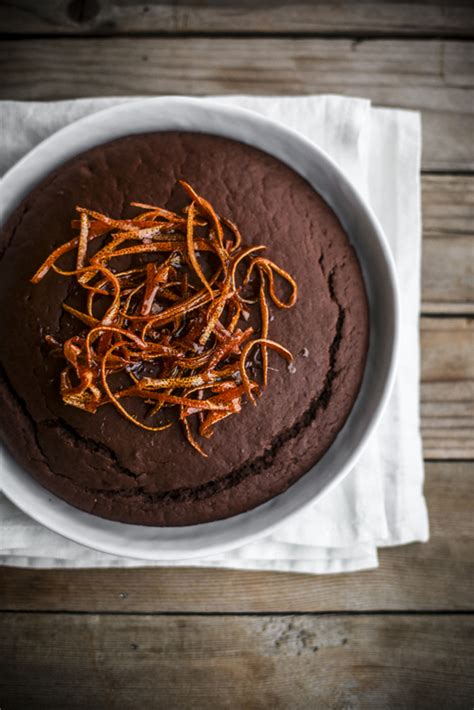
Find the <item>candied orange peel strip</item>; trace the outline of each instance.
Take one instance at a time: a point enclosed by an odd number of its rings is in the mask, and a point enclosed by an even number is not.
[[[60,277],[75,278],[84,295],[84,305],[62,303],[62,307],[77,326],[77,334],[61,343],[57,337],[45,336],[46,343],[65,360],[58,387],[64,403],[94,414],[104,406],[112,406],[131,423],[147,431],[158,432],[180,423],[189,444],[202,456],[207,456],[197,438],[210,439],[218,422],[241,412],[245,398],[256,405],[255,393],[260,396],[268,381],[268,350],[272,350],[291,363],[294,359],[289,349],[269,338],[270,301],[280,310],[295,306],[298,292],[296,281],[286,271],[262,254],[265,245],[246,245],[236,223],[219,215],[210,203],[185,181],[180,182],[190,201],[180,213],[142,201],[130,204],[142,212],[131,219],[115,219],[94,209],[76,207],[79,218],[71,220],[71,227],[80,233],[51,252],[30,280],[37,285],[53,270]],[[277,294],[276,279],[285,284],[287,297]],[[261,364],[249,359],[254,347],[260,350]],[[99,247],[88,247],[99,238]]]

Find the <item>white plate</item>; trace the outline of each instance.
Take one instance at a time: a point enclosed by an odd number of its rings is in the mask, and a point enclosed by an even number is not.
[[[221,553],[267,534],[295,513],[312,504],[341,481],[357,461],[384,408],[394,379],[398,331],[398,304],[395,271],[388,245],[377,219],[329,156],[296,132],[251,111],[200,99],[167,97],[147,99],[112,107],[75,122],[41,143],[8,172],[2,181],[0,197],[4,220],[38,182],[55,168],[74,156],[94,146],[128,134],[165,130],[197,131],[229,137],[257,147],[282,160],[305,178],[326,200],[336,212],[357,252],[362,267],[370,305],[370,346],[361,390],[347,422],[328,451],[315,467],[284,493],[253,510],[221,521],[185,527],[163,528],[125,524],[102,519],[79,510],[56,497],[41,486],[5,452],[0,474],[0,486],[7,497],[26,513],[50,529],[70,539],[100,551],[148,560],[177,560]]]

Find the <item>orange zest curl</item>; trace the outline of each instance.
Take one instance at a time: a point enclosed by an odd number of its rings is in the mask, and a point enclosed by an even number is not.
[[[189,198],[189,203],[180,214],[152,204],[131,202],[142,213],[130,219],[114,219],[95,210],[77,207],[78,217],[70,223],[79,234],[53,251],[33,275],[31,282],[38,285],[51,270],[61,277],[74,277],[84,296],[84,305],[63,303],[62,307],[78,326],[78,334],[62,342],[48,334],[44,339],[56,357],[59,353],[66,363],[60,377],[60,393],[64,403],[94,414],[103,406],[112,406],[131,423],[147,431],[158,432],[181,423],[186,440],[201,456],[208,456],[196,437],[211,438],[217,423],[240,412],[245,398],[255,405],[268,380],[268,351],[272,350],[291,363],[294,358],[289,350],[269,338],[270,301],[281,310],[293,307],[297,299],[297,284],[287,272],[262,254],[265,245],[246,246],[234,221],[219,216],[212,205],[182,179],[180,183]],[[260,351],[260,364],[249,357],[255,347]],[[276,278],[279,291],[283,284],[287,295],[277,294]],[[89,246],[100,237],[99,248]]]

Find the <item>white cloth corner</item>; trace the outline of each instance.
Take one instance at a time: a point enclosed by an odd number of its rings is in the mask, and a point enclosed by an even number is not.
[[[418,326],[420,299],[421,225],[420,208],[420,162],[421,140],[420,117],[418,112],[373,108],[368,100],[335,96],[281,97],[231,96],[218,98],[220,102],[234,104],[257,111],[298,131],[329,153],[373,208],[385,231],[395,259],[401,290],[401,342],[398,374],[390,401],[379,425],[358,464],[345,480],[311,508],[302,512],[269,536],[225,554],[182,563],[156,562],[151,563],[95,552],[54,534],[26,516],[0,494],[0,563],[19,566],[54,567],[202,566],[318,573],[346,572],[377,567],[377,548],[428,539],[428,518],[423,492],[423,463],[419,425],[419,343]],[[50,103],[22,102],[0,102],[0,169],[2,173],[38,142],[63,126],[87,114],[129,99],[91,99]]]

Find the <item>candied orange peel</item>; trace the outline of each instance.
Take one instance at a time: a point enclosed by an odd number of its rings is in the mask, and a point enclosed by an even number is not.
[[[203,456],[207,455],[195,437],[211,438],[217,423],[241,411],[244,398],[255,404],[268,382],[268,351],[272,350],[292,364],[293,356],[287,348],[269,338],[269,299],[279,309],[291,308],[296,303],[298,290],[296,282],[285,270],[263,255],[264,245],[246,246],[238,227],[229,219],[220,217],[211,204],[182,179],[180,183],[190,200],[181,214],[153,205],[135,201],[130,204],[143,212],[130,219],[114,219],[95,210],[76,207],[79,216],[70,225],[80,233],[52,252],[31,278],[33,285],[41,282],[51,270],[63,277],[74,278],[84,293],[84,311],[63,302],[62,308],[82,325],[80,333],[60,343],[57,337],[46,336],[45,340],[66,362],[60,377],[60,393],[64,403],[94,414],[104,405],[113,406],[134,425],[151,432],[162,431],[180,422],[189,444]],[[75,252],[74,268],[64,269],[57,264],[61,258]],[[261,366],[248,365],[249,355],[254,348],[259,348]],[[243,291],[252,286],[256,274],[256,298],[244,298]],[[277,294],[276,279],[286,283],[287,299]],[[259,329],[247,323],[255,308]],[[119,270],[120,259],[129,261],[128,268]],[[132,410],[125,407],[126,400],[136,400]],[[96,239],[101,239],[98,250],[90,246]]]

